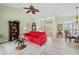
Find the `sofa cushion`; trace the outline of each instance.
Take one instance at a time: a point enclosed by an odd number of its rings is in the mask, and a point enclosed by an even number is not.
[[[41,46],[42,45],[47,41],[47,37],[45,32],[32,32],[28,33],[24,33],[24,38],[29,41],[37,44]]]

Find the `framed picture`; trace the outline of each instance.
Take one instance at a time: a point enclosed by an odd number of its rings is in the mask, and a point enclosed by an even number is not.
[[[63,29],[63,24],[57,24],[57,31],[62,31]]]
[[[47,23],[52,23],[52,19],[50,18],[46,18],[45,21]]]

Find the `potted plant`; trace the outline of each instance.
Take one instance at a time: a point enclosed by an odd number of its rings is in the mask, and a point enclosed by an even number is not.
[[[21,50],[25,48],[26,46],[25,41],[26,43],[26,41],[23,36],[24,35],[20,35],[19,39],[16,40],[17,45],[16,49]]]

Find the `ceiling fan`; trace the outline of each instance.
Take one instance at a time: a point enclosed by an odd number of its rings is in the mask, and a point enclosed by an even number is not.
[[[30,12],[33,14],[37,14],[35,13],[40,11],[37,9],[32,5],[30,5],[29,8],[25,7],[23,8],[28,10],[27,13],[31,13]]]

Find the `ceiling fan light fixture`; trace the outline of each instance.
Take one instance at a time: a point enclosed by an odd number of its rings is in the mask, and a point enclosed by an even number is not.
[[[40,11],[37,9],[32,5],[30,5],[29,8],[25,7],[23,8],[28,10],[27,13],[31,13],[30,12],[33,14],[37,14],[35,13]]]

